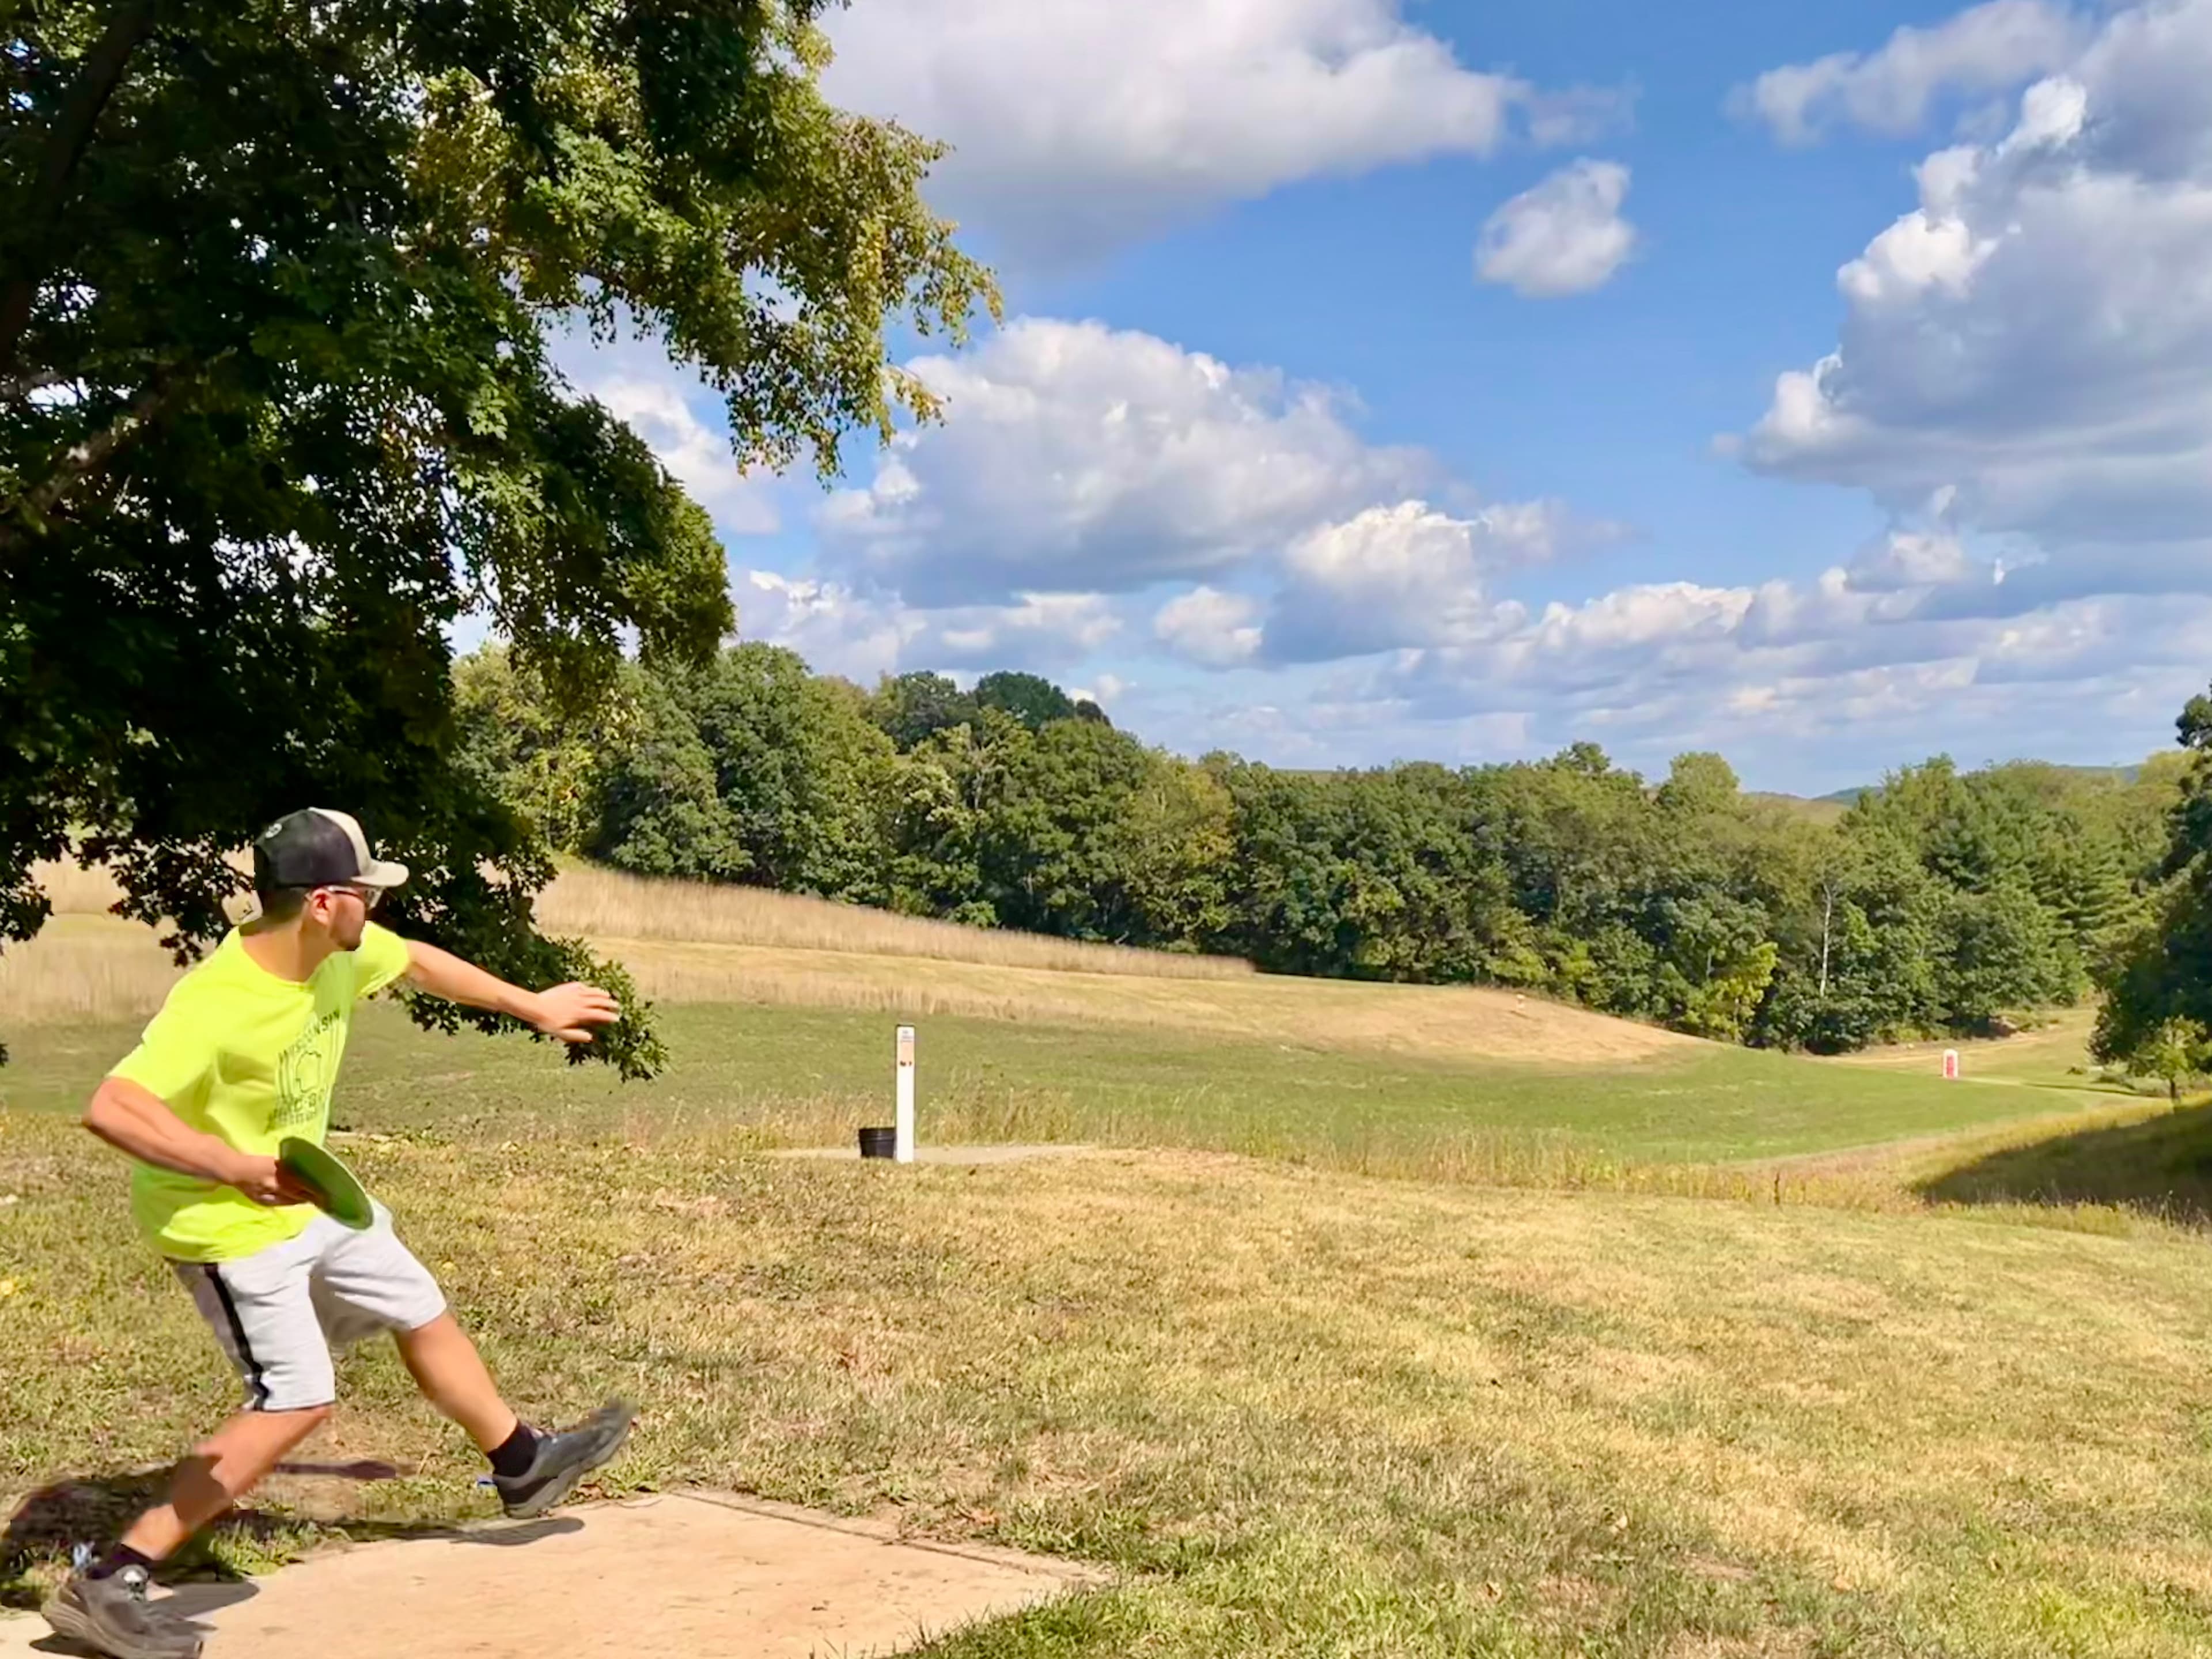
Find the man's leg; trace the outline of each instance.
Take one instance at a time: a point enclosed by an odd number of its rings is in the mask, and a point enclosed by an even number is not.
[[[154,1561],[163,1560],[194,1533],[243,1498],[276,1464],[329,1418],[335,1395],[334,1366],[313,1303],[310,1282],[313,1261],[331,1226],[319,1220],[297,1237],[241,1260],[216,1264],[179,1265],[177,1272],[247,1388],[248,1406],[178,1465],[167,1501],[140,1517],[119,1540],[125,1549]]]
[[[503,1399],[474,1345],[452,1314],[435,1280],[396,1236],[388,1213],[380,1207],[372,1228],[337,1242],[319,1261],[315,1283],[316,1301],[333,1339],[369,1325],[392,1329],[404,1360],[426,1400],[469,1434],[492,1465],[495,1486],[509,1516],[534,1516],[559,1504],[582,1478],[611,1460],[627,1438],[634,1413],[615,1401],[566,1431],[541,1432],[521,1420]]]
[[[148,1600],[149,1569],[173,1553],[190,1535],[235,1504],[329,1416],[334,1393],[333,1366],[312,1300],[308,1272],[318,1242],[313,1224],[306,1233],[242,1260],[218,1264],[178,1264],[177,1272],[246,1385],[248,1407],[178,1464],[167,1499],[143,1514],[124,1534],[71,1577],[43,1610],[55,1631],[113,1659],[191,1659],[201,1646],[198,1630]]]
[[[121,1536],[120,1547],[152,1563],[164,1560],[201,1528],[230,1509],[330,1417],[331,1407],[326,1405],[296,1411],[242,1411],[176,1466],[167,1501],[141,1516]]]
[[[465,1430],[488,1456],[508,1442],[520,1425],[519,1418],[501,1396],[476,1347],[449,1310],[416,1329],[394,1331],[399,1352],[423,1397],[445,1416]]]

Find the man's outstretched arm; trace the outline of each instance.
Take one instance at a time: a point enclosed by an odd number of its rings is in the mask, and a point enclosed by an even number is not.
[[[447,951],[419,941],[408,940],[408,978],[419,989],[442,999],[507,1014],[571,1044],[591,1042],[596,1027],[613,1023],[619,1016],[619,1005],[611,994],[599,988],[574,981],[533,993],[507,982]]]

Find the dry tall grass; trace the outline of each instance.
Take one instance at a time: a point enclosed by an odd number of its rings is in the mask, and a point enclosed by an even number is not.
[[[105,914],[121,896],[121,889],[105,867],[85,868],[74,863],[48,863],[34,865],[33,875],[48,896],[56,915]]]
[[[600,937],[594,942],[629,969],[645,994],[659,1001],[861,1009],[909,1017],[947,1015],[1054,1025],[1109,1026],[1208,1033],[1238,1042],[1358,1048],[1440,1060],[1493,1059],[1553,1066],[1617,1065],[1665,1054],[1688,1055],[1704,1046],[1691,1037],[1490,988],[1402,986],[1253,975],[1201,981],[1000,963],[939,961],[924,967],[909,956]]]
[[[586,866],[566,869],[538,900],[538,921],[552,933],[623,942],[624,957],[639,958],[648,994],[672,1000],[735,1000],[797,1006],[902,1007],[915,1012],[952,1012],[1036,1017],[1078,1003],[1087,993],[1079,987],[1039,995],[1053,975],[1079,975],[1084,980],[1253,981],[1253,967],[1241,960],[1099,945],[909,917],[815,898],[756,890],[643,879]],[[23,1024],[143,1018],[158,1006],[177,972],[149,929],[108,915],[121,891],[106,870],[43,864],[37,872],[57,914],[37,939],[0,953],[0,1022]],[[979,986],[972,971],[946,1001],[927,996],[938,970],[918,970],[916,959],[988,970],[1018,970],[1022,982],[994,989]],[[744,961],[714,954],[729,946],[759,953]],[[242,897],[233,908],[242,915],[251,904]]]
[[[36,939],[0,953],[0,1041],[10,1027],[145,1018],[156,1010],[179,972],[151,929],[116,918],[71,912],[52,918]]]
[[[144,1018],[156,1009],[179,972],[153,928],[109,914],[122,891],[105,868],[83,869],[73,864],[40,864],[34,870],[56,913],[33,940],[0,951],[0,1027]],[[234,902],[234,914],[243,914],[248,901]]]
[[[599,939],[664,940],[900,957],[1094,974],[1212,980],[1251,976],[1255,969],[1244,960],[1080,943],[1023,933],[980,928],[761,889],[645,879],[599,868],[570,867],[537,901],[537,919],[549,932]]]
[[[666,1002],[872,1009],[906,1016],[951,1015],[1032,1023],[1201,1031],[1241,1041],[1357,1048],[1439,1059],[1491,1058],[1550,1065],[1620,1064],[1697,1046],[1675,1034],[1493,989],[1389,986],[1258,975],[1245,961],[1151,952],[956,926],[772,892],[644,880],[594,869],[569,869],[539,897],[538,921],[551,932],[586,936],[629,969],[647,996]],[[117,893],[103,872],[49,872],[58,914],[38,939],[0,955],[0,1027],[146,1017],[157,1007],[175,973],[149,929],[102,914]]]

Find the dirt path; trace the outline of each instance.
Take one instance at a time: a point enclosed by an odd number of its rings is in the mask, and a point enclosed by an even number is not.
[[[757,1659],[894,1654],[979,1618],[1012,1612],[1102,1578],[1079,1565],[978,1547],[899,1542],[892,1528],[749,1500],[687,1493],[577,1510],[539,1522],[487,1526],[438,1536],[335,1551],[248,1584],[185,1585],[173,1605],[206,1625],[205,1659],[625,1659],[645,1653],[679,1659],[740,1654]],[[0,1659],[74,1652],[33,1616],[0,1618]]]

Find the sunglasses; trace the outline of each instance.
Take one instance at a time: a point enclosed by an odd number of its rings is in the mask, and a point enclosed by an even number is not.
[[[362,904],[365,913],[373,913],[377,909],[384,895],[383,889],[347,884],[334,884],[325,890],[345,893],[354,897]]]

